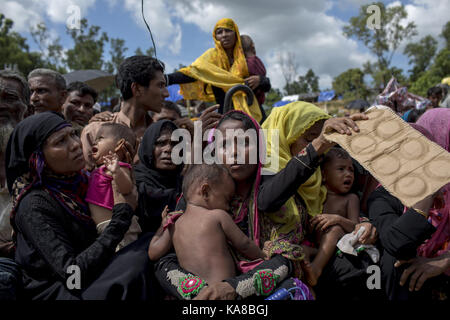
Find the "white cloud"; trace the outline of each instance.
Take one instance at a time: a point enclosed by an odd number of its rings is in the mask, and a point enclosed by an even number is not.
[[[442,0],[438,1],[428,0],[412,0],[412,4],[407,4],[405,8],[408,14],[408,20],[414,22],[417,26],[418,35],[415,39],[419,39],[427,35],[431,35],[441,42],[442,45],[443,39],[439,35],[442,31],[443,26],[449,21],[450,0]]]
[[[6,1],[2,6],[2,11],[6,16],[14,21],[13,30],[20,32],[27,32],[38,23],[43,21],[45,16],[47,18],[52,22],[59,23],[65,23],[71,14],[68,10],[71,6],[77,6],[80,10],[81,18],[86,14],[87,10],[95,4],[96,0],[24,0],[20,1]]]
[[[167,47],[172,53],[177,54],[181,51],[181,46],[182,32],[180,24],[174,23],[171,18],[172,18],[171,13],[166,1],[160,0],[154,0],[150,1],[144,1],[144,12],[146,21],[150,25],[155,42],[163,47]],[[123,3],[126,9],[133,14],[136,23],[143,28],[146,29],[145,23],[142,18],[141,7],[141,0],[127,0]]]

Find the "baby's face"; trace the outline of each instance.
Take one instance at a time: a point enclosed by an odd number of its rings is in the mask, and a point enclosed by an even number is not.
[[[98,133],[91,151],[93,160],[99,165],[103,164],[103,156],[108,155],[109,151],[114,152],[117,145],[116,139],[105,130],[99,129]]]
[[[221,184],[211,185],[210,205],[210,209],[221,209],[225,211],[229,211],[230,207],[230,203],[235,193],[235,183],[229,174],[223,174],[222,180]]]
[[[354,180],[354,170],[352,161],[349,157],[349,159],[334,158],[328,163],[324,167],[323,173],[324,173],[325,184],[329,190],[339,194],[345,194],[349,192],[353,184]]]

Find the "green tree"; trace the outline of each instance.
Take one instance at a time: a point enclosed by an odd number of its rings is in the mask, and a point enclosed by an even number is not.
[[[370,29],[367,25],[368,18],[367,9],[369,5],[364,5],[360,7],[359,15],[351,18],[348,25],[343,27],[344,35],[348,38],[355,38],[363,43],[370,51],[376,55],[377,59],[377,63],[369,65],[373,73],[374,84],[376,87],[385,86],[389,80],[392,72],[389,68],[394,54],[401,44],[403,40],[409,39],[413,36],[417,34],[416,25],[412,22],[404,23],[407,18],[407,13],[403,5],[386,8],[382,2],[373,3],[380,8],[380,28]]]
[[[42,67],[44,64],[40,54],[36,52],[30,52],[29,47],[26,42],[26,39],[16,32],[11,31],[14,23],[11,19],[6,18],[4,14],[0,14],[0,69],[2,69],[6,66],[17,66],[17,69],[26,76],[30,71],[38,67]]]
[[[434,86],[441,82],[444,77],[448,77],[450,74],[450,49],[444,48],[436,56],[433,64],[428,71],[424,72],[411,86],[410,91],[421,96],[426,97],[427,91],[429,88]]]
[[[450,21],[448,21],[444,27],[442,33],[441,32],[440,36],[443,37],[446,42],[446,48],[449,49],[450,49]]]
[[[39,47],[45,68],[53,69],[63,74],[67,72],[63,62],[63,48],[60,43],[60,39],[59,37],[52,41],[45,23],[41,22],[33,28],[31,28],[30,32],[34,41]]]
[[[364,73],[358,68],[354,68],[346,71],[342,73],[335,77],[332,83],[333,90],[335,90],[337,96],[342,95],[344,99],[366,99],[369,93],[366,85],[364,81]]]
[[[422,73],[420,77],[411,85],[410,91],[416,94],[426,97],[427,91],[429,88],[434,86],[441,82],[443,78],[450,76],[450,20],[443,28],[443,30],[440,36],[443,37],[446,42],[446,46],[436,55],[432,64],[426,72]]]
[[[265,104],[271,107],[273,106],[273,104],[281,100],[282,99],[282,95],[279,89],[275,88],[271,88],[269,92],[266,95]]]
[[[81,19],[81,29],[67,29],[67,32],[71,37],[74,42],[74,48],[67,50],[67,57],[65,61],[67,65],[71,70],[94,69],[102,70],[104,64],[103,59],[103,51],[105,43],[109,41],[106,32],[100,33],[100,27],[93,25],[89,26],[86,19]]]
[[[318,83],[319,77],[315,75],[312,69],[309,69],[304,76],[299,76],[297,81],[286,82],[284,89],[287,95],[316,92],[319,91],[319,85]]]
[[[423,72],[425,72],[430,65],[432,60],[436,53],[437,49],[437,42],[430,34],[420,40],[418,43],[409,43],[405,48],[404,52],[409,58],[409,64],[413,65],[413,69],[407,70],[411,73],[410,77],[410,81],[412,82],[416,81]]]
[[[118,38],[111,38],[110,41],[110,48],[109,52],[111,57],[111,60],[105,63],[106,67],[106,69],[109,73],[113,74],[117,73],[119,65],[124,61],[126,57],[125,54],[128,49],[125,45],[125,40]]]

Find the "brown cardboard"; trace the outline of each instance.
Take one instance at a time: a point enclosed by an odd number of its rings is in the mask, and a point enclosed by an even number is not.
[[[374,108],[365,112],[369,119],[356,122],[360,129],[359,133],[352,132],[351,136],[335,133],[325,133],[326,139],[337,143],[372,174],[387,190],[401,201],[406,207],[412,207],[419,201],[438,190],[443,186],[450,182],[450,154],[434,142],[429,140],[419,132],[410,126],[391,110]]]

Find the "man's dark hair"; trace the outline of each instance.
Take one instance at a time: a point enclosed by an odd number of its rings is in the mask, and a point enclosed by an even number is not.
[[[135,155],[137,150],[136,149],[137,139],[135,134],[132,129],[127,126],[117,123],[113,123],[105,122],[107,123],[102,123],[102,124],[99,130],[107,130],[107,132],[111,134],[117,141],[123,138],[124,140],[130,144],[133,148],[133,150],[130,150],[132,154],[131,155],[132,159]]]
[[[216,164],[193,164],[189,166],[183,178],[183,182],[182,189],[184,198],[188,201],[190,197],[189,191],[199,183],[205,181],[213,185],[217,185],[223,181],[223,175],[230,175],[230,174],[226,167],[222,165]]]
[[[122,96],[125,101],[133,97],[131,86],[133,82],[137,83],[142,86],[148,87],[151,80],[153,80],[157,71],[164,73],[165,66],[162,62],[154,58],[147,56],[133,56],[126,59],[120,64],[116,78],[116,82],[117,86],[121,92]]]
[[[7,79],[15,80],[15,81],[19,82],[22,88],[21,93],[22,93],[21,97],[20,97],[22,101],[27,107],[30,103],[30,91],[29,86],[27,82],[23,76],[18,72],[10,70],[0,70],[0,78]]]
[[[427,96],[428,98],[434,95],[439,95],[439,93],[442,97],[443,93],[443,89],[440,87],[434,86],[436,87],[433,87],[429,88],[427,92]]]
[[[182,116],[181,111],[178,106],[174,102],[167,100],[166,99],[163,103],[163,104],[162,108],[165,109],[171,110],[176,112],[180,117],[181,118]]]
[[[97,100],[98,94],[95,89],[86,84],[82,82],[77,81],[75,82],[70,83],[67,89],[68,93],[70,93],[75,91],[79,92],[79,95],[83,97],[87,95],[91,95],[94,101],[94,104]]]
[[[337,158],[342,159],[352,159],[348,152],[342,148],[334,147],[332,147],[325,155],[324,157],[323,164],[324,165],[332,161],[332,160]]]

